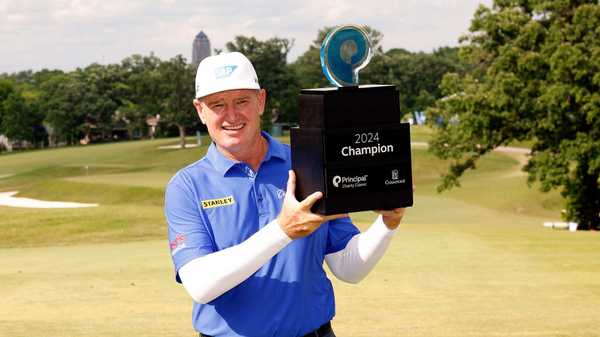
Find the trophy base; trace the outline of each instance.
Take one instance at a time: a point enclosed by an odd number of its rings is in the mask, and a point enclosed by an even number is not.
[[[410,127],[408,123],[399,123],[391,125],[382,125],[357,128],[326,129],[318,128],[291,128],[292,168],[297,173],[296,194],[297,200],[302,200],[315,191],[323,191],[323,197],[312,208],[313,212],[326,215],[371,210],[381,210],[412,206],[413,200],[410,139]]]

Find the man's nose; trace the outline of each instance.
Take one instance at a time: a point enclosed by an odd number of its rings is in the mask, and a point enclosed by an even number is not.
[[[224,112],[225,116],[225,119],[229,121],[232,121],[236,119],[238,112],[235,106],[235,104],[227,104]]]

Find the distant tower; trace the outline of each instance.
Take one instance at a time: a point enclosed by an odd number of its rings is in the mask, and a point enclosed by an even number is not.
[[[211,55],[211,51],[210,42],[208,38],[204,32],[200,31],[196,36],[193,41],[192,54],[192,64],[197,67],[200,62],[205,58]]]

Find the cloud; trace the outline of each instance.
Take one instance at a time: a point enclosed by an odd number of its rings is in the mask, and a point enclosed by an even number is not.
[[[134,1],[123,1],[105,0],[101,1],[93,0],[68,0],[66,1],[57,1],[51,13],[51,17],[56,22],[61,22],[66,24],[74,22],[79,23],[90,23],[102,21],[110,21],[113,19],[118,21],[136,14],[136,13],[143,5],[143,3]]]
[[[444,45],[456,45],[458,37],[468,30],[469,22],[480,0],[445,1],[437,0],[387,0],[375,1],[353,0],[306,0],[302,1],[282,0],[239,0],[234,3],[220,0],[155,0],[151,1],[133,0],[37,0],[0,0],[0,45],[9,47],[0,49],[0,72],[9,72],[27,69],[53,68],[70,69],[82,67],[94,62],[117,62],[134,53],[147,54],[153,51],[161,58],[169,58],[179,54],[190,57],[192,40],[201,29],[209,36],[213,48],[222,48],[237,35],[255,36],[260,39],[279,37],[294,39],[296,43],[290,54],[290,61],[302,54],[316,37],[318,30],[324,27],[348,23],[368,24],[384,34],[383,49],[400,47],[411,50],[429,50]],[[489,5],[492,0],[482,0]]]

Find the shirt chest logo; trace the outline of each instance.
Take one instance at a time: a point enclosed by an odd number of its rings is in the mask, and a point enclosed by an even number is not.
[[[227,206],[235,204],[235,199],[231,196],[221,198],[213,199],[202,200],[201,203],[203,209],[213,208],[218,207]]]

